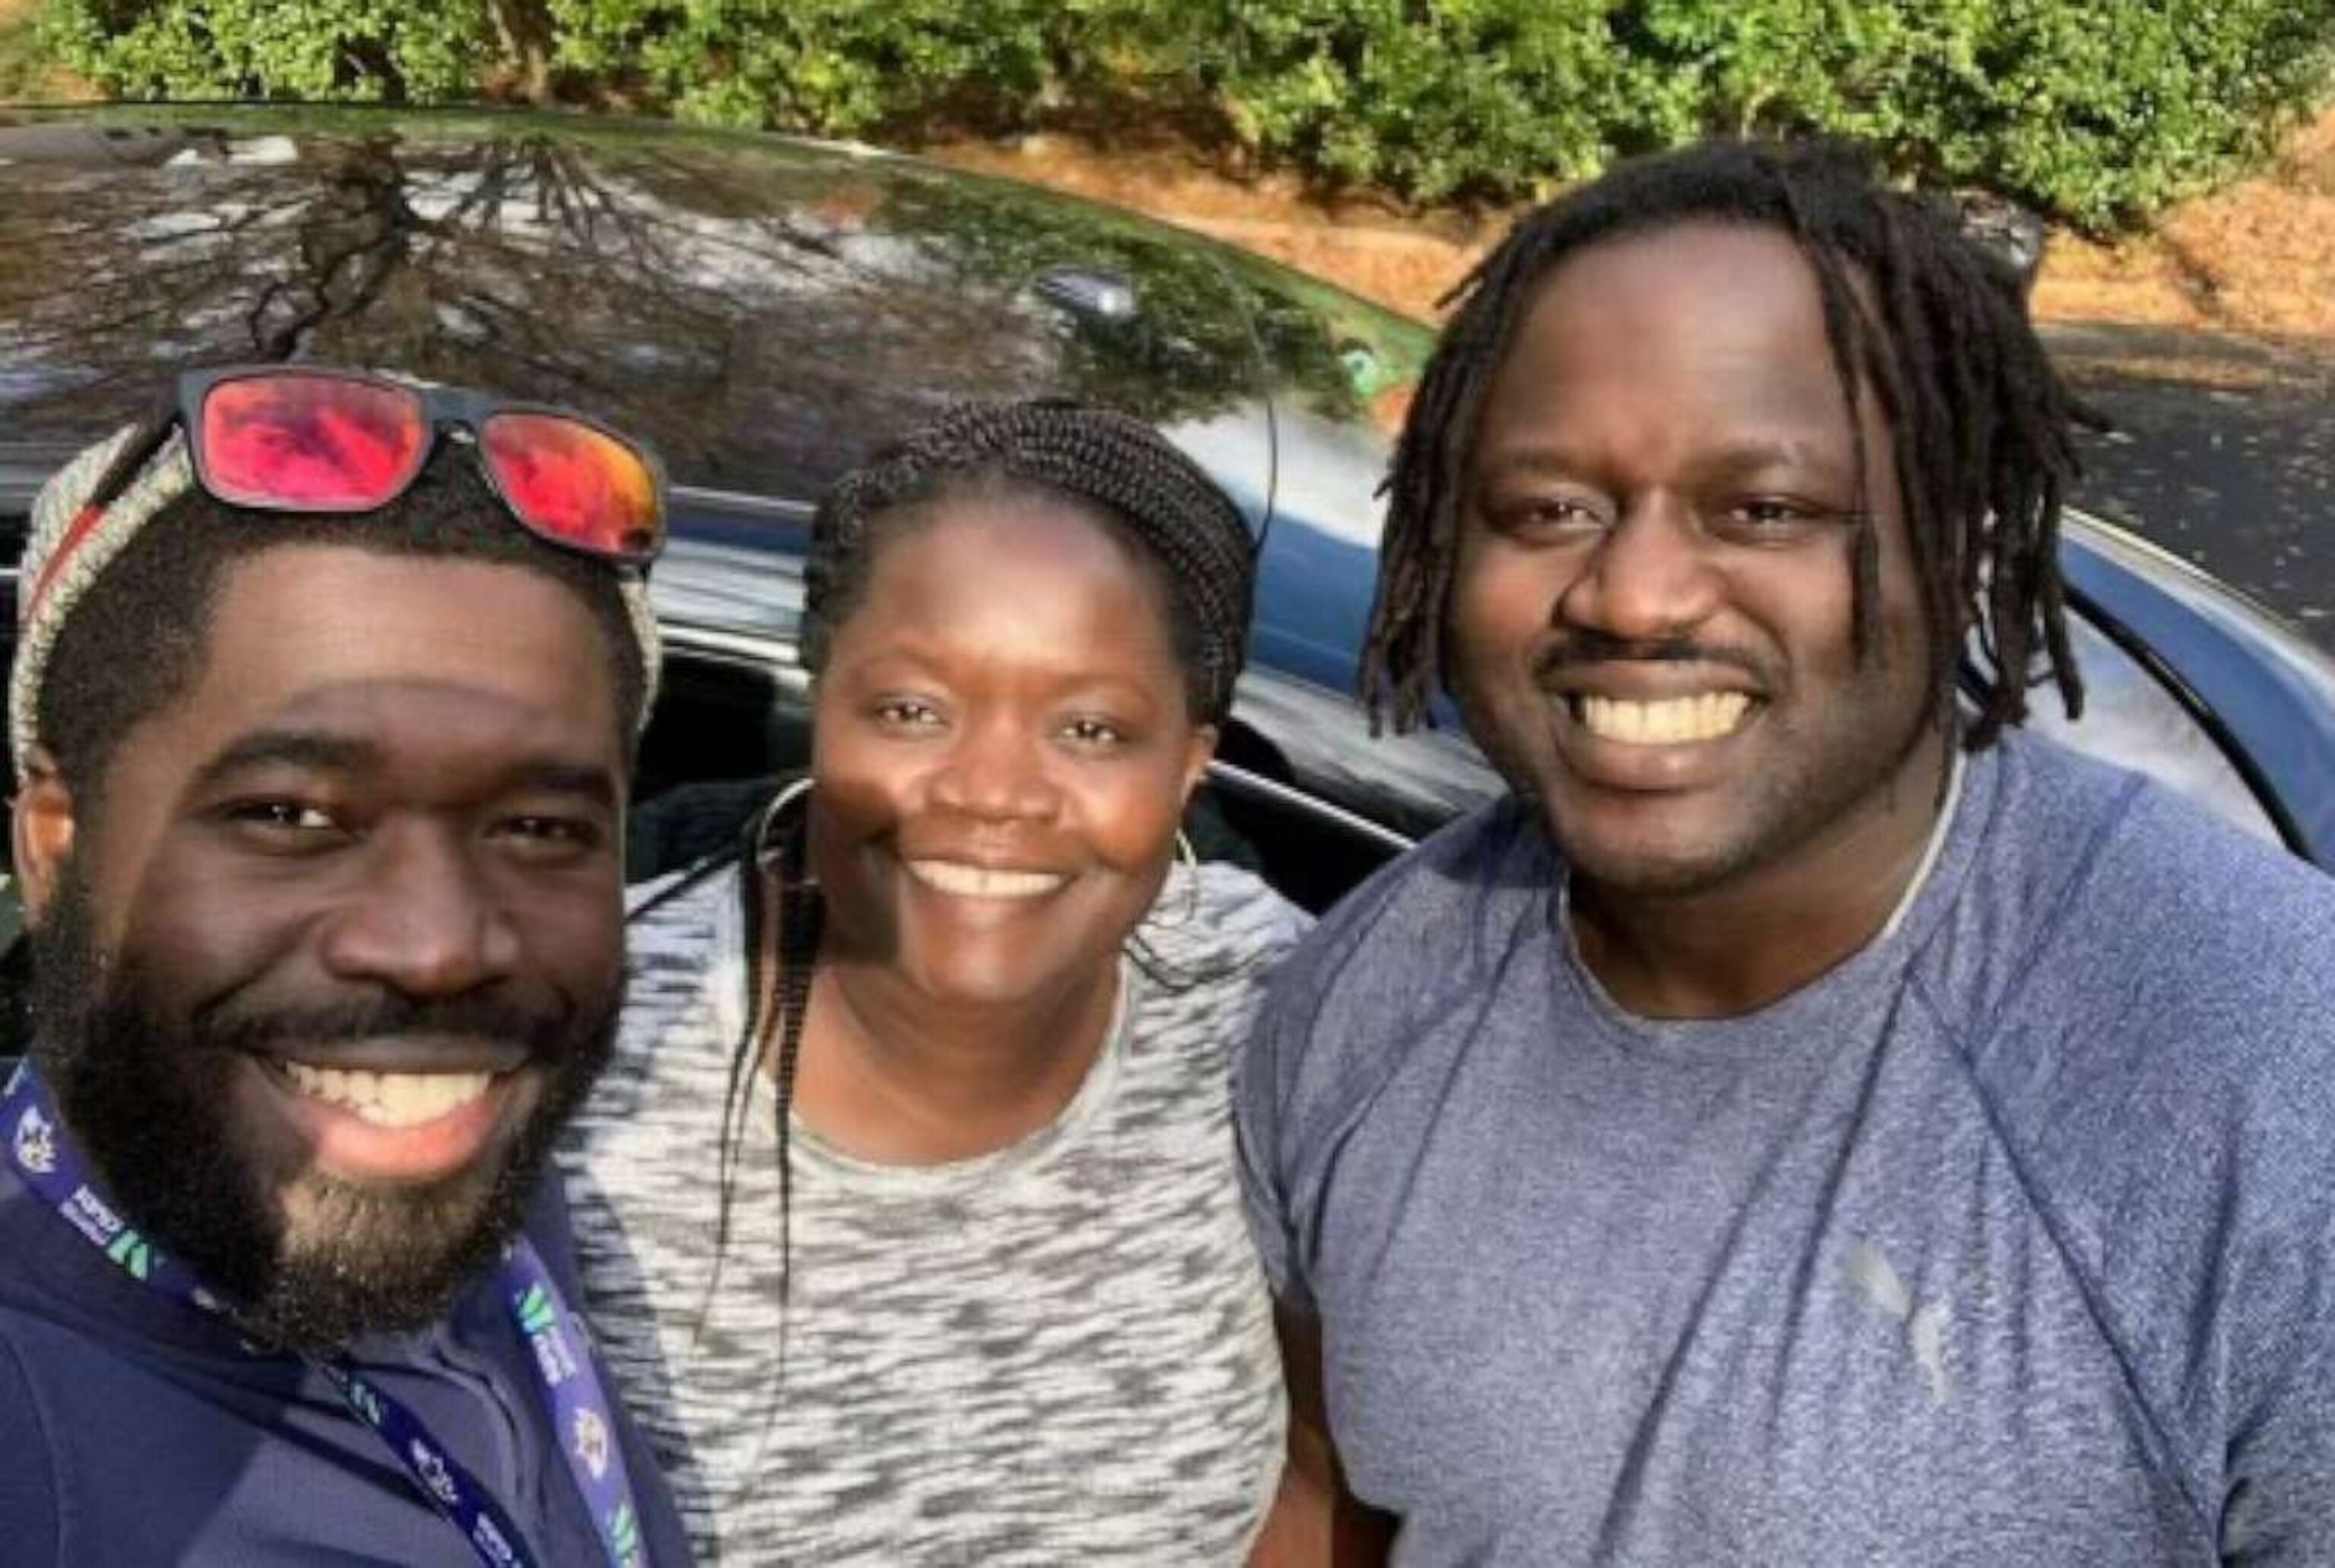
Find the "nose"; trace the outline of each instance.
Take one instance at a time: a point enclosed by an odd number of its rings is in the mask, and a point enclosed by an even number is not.
[[[417,998],[464,993],[509,976],[519,955],[518,932],[492,893],[458,833],[428,824],[377,832],[352,895],[328,917],[322,944],[325,965],[340,977],[383,984]]]
[[[1042,820],[1053,816],[1060,800],[1056,786],[1047,770],[1042,740],[1026,725],[1002,715],[965,729],[930,780],[934,805],[989,821]]]
[[[1556,605],[1558,618],[1565,624],[1599,631],[1621,640],[1652,642],[1682,635],[1705,622],[1719,607],[1723,592],[1723,576],[1709,555],[1708,542],[1686,508],[1657,498],[1633,506],[1598,539],[1583,570],[1568,585]]]

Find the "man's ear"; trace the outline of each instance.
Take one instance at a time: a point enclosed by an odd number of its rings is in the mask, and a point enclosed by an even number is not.
[[[66,859],[73,851],[76,830],[75,805],[51,753],[37,746],[30,753],[15,805],[12,826],[14,863],[28,922],[36,925],[52,902]]]

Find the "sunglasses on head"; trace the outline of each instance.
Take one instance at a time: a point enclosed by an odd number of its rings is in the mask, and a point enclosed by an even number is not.
[[[666,531],[663,480],[654,460],[639,446],[573,411],[455,389],[419,386],[363,372],[305,365],[223,367],[188,373],[178,381],[175,413],[128,452],[101,484],[82,515],[92,522],[177,430],[184,431],[198,484],[228,506],[281,513],[331,515],[372,511],[397,500],[418,478],[441,434],[471,445],[492,491],[520,526],[545,541],[624,566],[644,566],[661,550]]]

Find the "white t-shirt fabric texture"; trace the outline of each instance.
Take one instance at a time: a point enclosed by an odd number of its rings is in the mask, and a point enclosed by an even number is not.
[[[790,1290],[781,1314],[780,1209],[773,1081],[755,1072],[732,1156],[727,1242],[716,1252],[724,1107],[749,1002],[741,873],[732,867],[660,901],[666,882],[638,888],[629,933],[632,978],[615,1062],[562,1147],[590,1322],[672,1483],[703,1560],[756,1563],[1234,1563],[1245,1555],[1278,1481],[1286,1407],[1267,1289],[1245,1215],[1231,1123],[1230,1076],[1271,968],[1302,936],[1306,916],[1245,870],[1213,865],[1173,873],[1122,964],[1118,1016],[1083,1084],[1055,1121],[1005,1149],[940,1166],[887,1166],[852,1157],[794,1120]]]

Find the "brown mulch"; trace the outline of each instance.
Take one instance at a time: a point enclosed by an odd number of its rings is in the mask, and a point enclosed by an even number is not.
[[[2288,342],[2309,352],[2335,353],[2335,109],[2291,134],[2271,166],[2256,176],[2177,206],[2148,234],[2109,246],[2055,236],[2033,296],[2038,318],[2057,322],[2103,322],[2208,330]],[[1043,133],[1004,142],[955,140],[923,150],[945,163],[1038,183],[1136,209],[1256,250],[1412,315],[1432,316],[1441,295],[1506,227],[1505,214],[1410,213],[1367,198],[1324,203],[1286,176],[1239,177],[1172,139],[1108,147],[1086,138]]]

